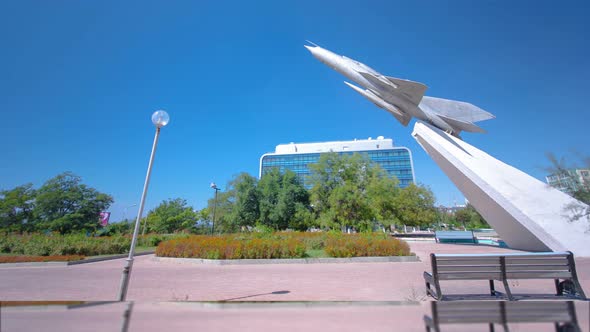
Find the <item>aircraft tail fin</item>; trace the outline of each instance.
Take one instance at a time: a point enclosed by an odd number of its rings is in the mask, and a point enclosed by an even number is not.
[[[424,96],[418,107],[424,110],[429,110],[447,119],[451,119],[472,124],[475,122],[496,118],[494,115],[470,103],[433,97]]]

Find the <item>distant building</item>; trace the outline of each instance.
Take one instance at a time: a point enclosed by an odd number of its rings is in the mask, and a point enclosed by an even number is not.
[[[590,169],[569,169],[562,173],[558,174],[552,174],[546,177],[546,180],[549,185],[561,191],[571,195],[576,191],[585,187],[587,188],[590,187]]]
[[[272,168],[278,167],[280,172],[287,170],[294,171],[307,189],[311,187],[306,178],[311,172],[308,166],[318,162],[322,153],[334,152],[343,155],[351,155],[354,153],[358,153],[367,155],[369,159],[378,164],[386,171],[388,175],[397,177],[400,183],[400,187],[404,188],[415,181],[411,151],[405,147],[395,147],[392,140],[380,136],[376,139],[325,142],[315,143],[294,143],[277,145],[274,153],[265,153],[260,159],[260,163],[259,178]]]

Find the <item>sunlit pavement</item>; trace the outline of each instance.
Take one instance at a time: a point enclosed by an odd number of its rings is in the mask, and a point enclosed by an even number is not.
[[[422,318],[430,309],[422,276],[424,270],[430,271],[429,253],[482,253],[509,252],[513,250],[484,246],[438,244],[431,242],[410,242],[411,249],[420,257],[420,262],[382,263],[226,265],[180,264],[154,261],[151,256],[136,257],[127,299],[134,302],[129,330],[151,330],[172,327],[179,330],[191,329],[208,330],[272,330],[309,331],[320,326],[322,331],[359,331],[424,330]],[[80,301],[111,301],[116,300],[124,259],[60,267],[20,267],[0,268],[0,296],[3,301],[75,300]],[[66,309],[62,306],[36,307],[2,307],[2,331],[21,331],[34,330],[35,324],[45,324],[56,330],[72,330],[67,326],[75,326],[77,330],[120,330],[126,303],[115,303]],[[551,293],[554,287],[552,280],[521,280],[510,284],[514,293]],[[449,293],[487,293],[487,282],[468,281],[442,283],[443,291]],[[586,293],[590,293],[590,258],[575,258],[580,281]],[[576,306],[582,329],[588,332],[588,302],[577,301]],[[240,303],[232,305],[194,301],[259,301],[259,303]],[[452,330],[475,331],[476,326],[455,326]],[[541,324],[536,330],[551,330],[552,324]],[[261,301],[289,301],[283,304],[268,304]],[[532,325],[523,325],[521,331],[529,331]],[[511,329],[519,332],[519,325]],[[315,304],[307,301],[324,301]]]

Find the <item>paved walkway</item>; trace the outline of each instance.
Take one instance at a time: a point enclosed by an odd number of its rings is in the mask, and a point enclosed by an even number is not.
[[[513,250],[484,246],[476,246],[422,242],[410,242],[411,249],[419,256],[422,262],[384,263],[301,264],[232,265],[228,266],[181,264],[153,261],[152,255],[137,257],[133,269],[127,299],[143,301],[208,301],[229,300],[252,301],[390,301],[425,300],[422,272],[430,269],[429,256],[430,252],[445,253],[480,253],[509,252]],[[64,300],[111,301],[116,300],[124,259],[70,266],[52,267],[24,267],[0,268],[0,292],[3,300]],[[551,280],[512,281],[515,293],[524,292],[552,291],[553,284]],[[453,282],[443,285],[448,292],[460,291],[487,292],[487,282]],[[590,293],[590,258],[576,258],[578,273],[584,289]]]
[[[300,264],[230,265],[226,266],[187,264],[154,261],[151,255],[136,257],[127,299],[135,302],[132,330],[144,331],[156,326],[184,329],[215,330],[244,331],[277,329],[286,324],[289,331],[310,331],[312,324],[321,323],[324,331],[391,331],[393,326],[402,327],[407,331],[424,330],[421,317],[429,311],[422,275],[423,271],[430,270],[429,256],[430,252],[443,253],[479,253],[512,252],[512,250],[493,247],[434,243],[430,242],[410,242],[411,250],[419,256],[421,262],[387,263]],[[70,266],[0,268],[0,295],[2,300],[62,300],[111,301],[116,300],[124,259]],[[70,320],[70,311],[55,309],[38,310],[32,309],[3,308],[3,325],[12,327],[11,331],[27,330],[30,325],[55,320],[55,325],[68,331],[66,324],[84,322],[85,312],[95,318],[92,324],[87,324],[88,330],[102,330],[102,324],[119,326],[120,319],[109,320],[105,317],[121,317],[125,304],[118,303],[80,309],[75,313],[77,318]],[[289,303],[283,306],[218,308],[213,304],[196,304],[189,301],[220,301],[372,301],[368,306],[360,303],[345,306]],[[514,293],[552,292],[554,283],[550,280],[512,282]],[[472,292],[487,293],[487,282],[450,282],[442,287],[450,293]],[[578,273],[585,291],[590,294],[590,258],[576,258]],[[588,329],[588,302],[578,302],[578,316]],[[402,306],[373,301],[403,302]],[[157,322],[155,317],[163,318],[167,325]],[[162,301],[175,301],[180,303],[159,303]],[[519,331],[527,331],[529,327],[525,327]],[[104,314],[105,320],[97,319]],[[308,309],[301,311],[301,305]]]

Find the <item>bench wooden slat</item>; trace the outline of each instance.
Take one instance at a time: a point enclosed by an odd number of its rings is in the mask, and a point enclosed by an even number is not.
[[[503,275],[499,272],[461,272],[459,273],[439,273],[438,276],[439,280],[501,280]]]
[[[451,324],[456,323],[500,323],[503,321],[501,315],[499,314],[487,316],[477,317],[467,316],[464,314],[462,315],[458,315],[455,317],[439,317],[438,321],[441,323]]]
[[[460,271],[465,272],[501,272],[501,265],[480,265],[476,266],[470,265],[455,265],[451,266],[438,266],[438,273],[451,272],[456,272]]]
[[[518,261],[506,262],[506,266],[530,265],[545,265],[550,266],[548,265],[557,266],[569,266],[568,262],[565,260],[555,260],[551,261],[545,260],[522,260]]]
[[[521,302],[506,302],[505,304],[507,309],[508,309],[512,312],[525,312],[530,311],[534,312],[545,311],[555,311],[566,310],[568,307],[568,302],[564,301],[535,301],[531,302],[523,301]]]
[[[507,265],[506,267],[506,271],[508,272],[519,271],[536,271],[540,270],[553,271],[561,271],[568,272],[570,271],[569,266],[565,265]]]
[[[436,262],[438,266],[453,265],[481,265],[500,264],[499,258],[491,259],[484,259],[480,260],[473,258],[469,258],[471,259],[451,260],[441,260],[437,259]]]
[[[564,272],[556,271],[558,272],[540,271],[526,271],[522,272],[506,272],[506,279],[565,279],[573,277],[570,272]]]

